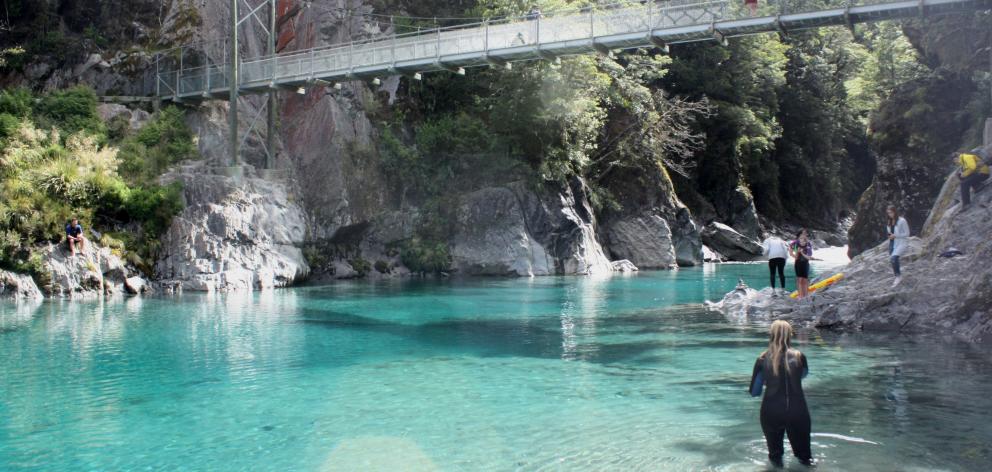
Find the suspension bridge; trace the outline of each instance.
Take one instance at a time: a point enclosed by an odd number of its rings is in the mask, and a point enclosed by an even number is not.
[[[575,10],[486,21],[382,37],[278,54],[274,54],[275,0],[265,0],[248,14],[253,15],[269,3],[269,55],[250,59],[237,59],[237,30],[241,20],[237,14],[238,0],[232,0],[234,40],[225,63],[206,62],[195,67],[184,67],[182,57],[168,65],[158,62],[153,97],[177,102],[222,99],[231,100],[231,127],[237,129],[237,96],[248,94],[269,93],[270,137],[274,126],[274,91],[282,89],[296,90],[311,85],[341,87],[342,81],[363,80],[378,83],[380,76],[407,75],[419,80],[422,73],[447,70],[463,75],[466,68],[484,66],[511,68],[514,61],[555,60],[560,57],[646,47],[667,48],[672,44],[706,41],[726,42],[728,38],[765,33],[794,31],[832,26],[852,27],[860,23],[992,9],[992,0],[852,0],[841,6],[826,8],[810,2],[786,2],[765,7],[756,16],[750,16],[746,9],[725,0],[705,0],[645,1],[640,3],[581,8]],[[237,137],[233,137],[231,163],[237,162]]]

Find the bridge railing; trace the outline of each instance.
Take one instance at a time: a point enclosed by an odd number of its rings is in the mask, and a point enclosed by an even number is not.
[[[256,84],[277,79],[300,79],[322,74],[346,73],[369,67],[388,66],[400,61],[440,59],[461,54],[484,54],[494,50],[533,46],[568,41],[590,40],[595,37],[629,33],[678,25],[691,25],[711,22],[723,18],[727,4],[726,0],[656,4],[651,2],[641,5],[583,11],[561,12],[546,17],[502,19],[433,30],[426,33],[402,35],[375,41],[350,43],[243,62],[241,69],[242,83]]]
[[[423,70],[439,67],[444,60],[454,58],[464,64],[466,56],[482,64],[488,59],[498,62],[500,57],[519,58],[513,51],[532,51],[554,45],[563,54],[570,54],[569,44],[576,51],[587,51],[598,39],[638,33],[630,45],[643,44],[646,31],[676,27],[706,25],[717,21],[748,18],[751,14],[741,0],[689,0],[659,1],[648,0],[596,7],[585,7],[548,14],[499,19],[325,46],[290,53],[244,60],[240,69],[240,87],[257,89],[271,83],[300,81],[323,77],[350,77],[374,72],[397,73],[391,67],[402,61],[408,67],[425,66]],[[227,65],[202,61],[208,64],[194,67],[160,69],[156,89],[160,96],[186,95],[227,89]],[[880,3],[894,3],[893,0],[771,0],[760,2],[757,16],[764,17]],[[740,30],[733,34],[748,34],[748,30]]]

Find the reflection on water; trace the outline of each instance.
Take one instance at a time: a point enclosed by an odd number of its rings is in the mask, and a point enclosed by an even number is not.
[[[751,365],[766,343],[764,326],[734,325],[693,305],[733,288],[739,276],[758,287],[768,277],[764,265],[744,264],[612,278],[542,278],[530,280],[400,281],[357,283],[228,296],[208,295],[79,303],[47,302],[39,306],[0,305],[0,470],[123,470],[127,469],[268,470],[665,470],[764,470],[765,449],[757,419],[759,402],[746,394]],[[991,458],[992,362],[987,349],[936,339],[802,331],[796,339],[811,361],[806,387],[814,423],[814,450],[823,470],[948,470],[985,470]]]

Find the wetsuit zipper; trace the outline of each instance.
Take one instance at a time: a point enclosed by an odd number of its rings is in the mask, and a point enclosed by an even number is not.
[[[784,357],[786,381],[785,387],[786,393],[786,412],[790,411],[789,410],[790,400],[789,386],[790,382],[789,376],[788,351],[786,351]]]

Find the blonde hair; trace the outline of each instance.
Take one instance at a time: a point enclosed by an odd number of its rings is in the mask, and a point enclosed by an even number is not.
[[[769,331],[770,335],[769,344],[766,353],[771,364],[772,370],[775,375],[779,374],[780,365],[783,364],[782,360],[790,348],[790,340],[794,333],[791,324],[784,320],[777,320],[772,323]]]

